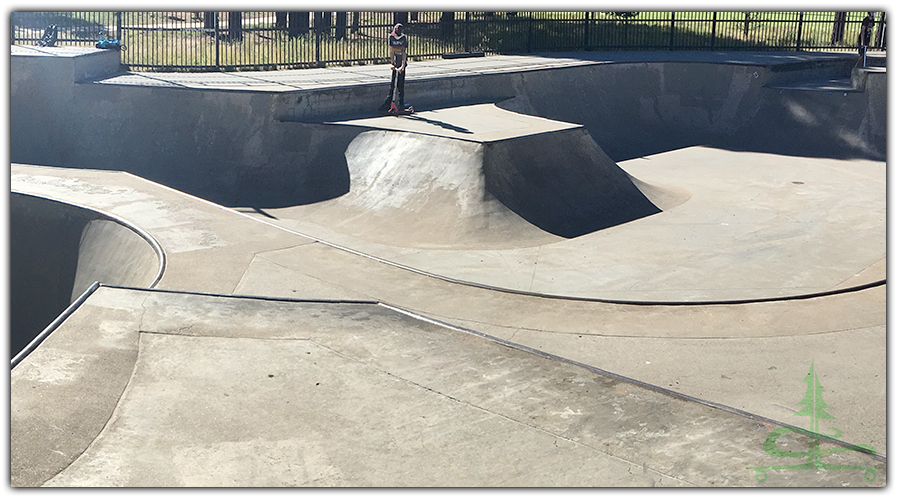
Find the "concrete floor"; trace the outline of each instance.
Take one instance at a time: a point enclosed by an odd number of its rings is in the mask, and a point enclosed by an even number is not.
[[[11,165],[11,190],[96,208],[127,220],[151,234],[166,252],[166,271],[155,289],[102,286],[11,373],[11,485],[16,486],[817,486],[883,486],[887,485],[886,170],[885,162],[815,160],[696,147],[621,163],[628,174],[670,193],[690,193],[659,214],[574,239],[551,238],[534,246],[480,250],[394,246],[338,230],[304,206],[277,209],[225,208],[125,172]],[[845,449],[824,456],[821,462],[846,468],[765,470],[752,468],[805,464],[809,443],[798,431],[781,435],[776,445],[799,455],[775,457],[764,449],[767,436],[785,425],[809,429],[810,416],[798,416],[813,367],[831,419],[819,430],[840,440],[820,447],[868,445],[878,456]],[[452,112],[430,118],[454,124]]]
[[[803,379],[813,362],[842,441],[886,449],[886,350],[885,286],[803,300],[724,305],[634,305],[544,298],[493,291],[437,279],[320,242],[126,174],[13,165],[12,186],[17,190],[87,204],[120,216],[149,231],[167,251],[167,269],[157,289],[221,294],[225,297],[101,287],[78,312],[13,371],[13,484],[82,485],[261,485],[682,486],[759,484],[746,467],[779,464],[761,450],[765,435],[781,423],[807,428],[807,418],[795,415],[806,388]],[[836,474],[770,471],[765,485],[875,485],[884,481],[882,470],[873,484],[846,470]],[[332,394],[294,404],[319,408],[313,415],[291,413],[286,396],[325,379],[344,403]],[[39,434],[60,448],[55,430],[79,441],[52,462],[34,441]],[[73,386],[96,394],[99,373],[106,399],[52,396]],[[399,428],[394,410],[422,407],[420,419],[438,419],[442,425],[421,427],[406,410]],[[365,455],[335,456],[361,434],[368,438]],[[486,446],[505,456],[537,447],[513,465],[484,456]],[[386,326],[367,321],[372,309],[415,327]],[[443,472],[451,466],[477,457],[496,466]],[[448,456],[426,465],[415,448],[447,450]],[[569,449],[551,460],[546,457],[550,438],[566,440]],[[338,303],[247,300],[229,295],[326,300]],[[300,354],[318,352],[312,372],[297,371]],[[846,464],[884,466],[855,452],[843,455]],[[296,419],[319,428],[316,439],[288,424]],[[422,467],[400,473],[394,456],[398,453]],[[270,376],[289,378],[283,391],[263,389]],[[77,433],[70,428],[72,413],[93,415]],[[564,384],[554,403],[538,383]],[[654,409],[623,407],[628,394]],[[377,345],[384,334],[410,351]],[[482,391],[473,401],[459,395],[470,384]],[[390,457],[391,466],[370,467],[371,456]],[[409,362],[427,375],[425,382],[405,372]],[[495,410],[482,399],[517,407],[513,412]],[[399,393],[379,385],[387,382],[416,390]],[[56,416],[41,403],[50,397],[59,403]],[[299,316],[280,314],[280,307],[300,308]],[[318,339],[328,330],[340,348]],[[272,348],[284,335],[296,346]],[[162,416],[188,427],[176,433]],[[220,406],[229,393],[238,407]],[[210,463],[230,463],[228,468],[203,469]],[[265,463],[248,459],[266,450]],[[722,459],[732,464],[728,473],[717,466]],[[474,407],[477,414],[447,416]],[[563,474],[571,462],[586,466]],[[335,425],[335,413],[351,420]],[[596,421],[609,410],[613,421]],[[427,341],[418,332],[422,327],[431,332]],[[374,361],[375,351],[391,359]],[[580,432],[593,436],[586,445]],[[636,385],[610,374],[641,382]]]

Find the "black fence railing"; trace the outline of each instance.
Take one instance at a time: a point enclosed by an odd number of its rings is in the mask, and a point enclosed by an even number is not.
[[[410,40],[409,55],[415,59],[437,58],[447,54],[479,52],[505,54],[560,51],[609,50],[856,50],[863,12],[334,12],[12,12],[11,17],[11,44],[37,44],[49,25],[57,26],[57,45],[94,45],[101,35],[119,40],[125,47],[121,63],[136,71],[203,71],[279,69],[387,62],[386,35],[397,21],[405,23]],[[879,12],[871,48],[886,48],[886,13]]]

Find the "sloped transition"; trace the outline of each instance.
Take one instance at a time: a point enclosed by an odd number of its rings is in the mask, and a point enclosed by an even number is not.
[[[76,299],[96,281],[106,284],[129,286],[152,286],[159,280],[164,262],[164,256],[157,245],[125,222],[89,209],[46,198],[12,192],[10,198],[10,236],[11,356],[15,356]]]
[[[345,156],[350,176],[350,192],[338,198],[307,207],[304,217],[337,231],[384,244],[428,248],[515,248],[533,246],[580,236],[658,213],[660,209],[635,184],[635,180],[613,162],[593,140],[583,127],[573,126],[566,129],[486,141],[399,130],[368,130],[358,135],[347,148]]]

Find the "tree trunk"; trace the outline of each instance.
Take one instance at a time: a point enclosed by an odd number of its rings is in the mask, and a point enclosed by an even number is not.
[[[347,12],[337,12],[335,22],[335,38],[339,40],[345,38],[347,34]]]
[[[288,12],[288,34],[290,38],[296,38],[303,35],[309,31],[309,12]]]
[[[243,41],[242,20],[242,12],[228,12],[228,39],[231,41]]]
[[[455,12],[442,12],[439,23],[440,27],[441,36],[444,38],[449,38],[453,36],[454,32]]]
[[[332,25],[332,12],[316,12],[314,15],[314,29],[318,32],[324,33],[325,32],[330,32]]]
[[[832,35],[831,38],[831,44],[834,45],[843,41],[845,33],[846,22],[847,12],[835,12]]]

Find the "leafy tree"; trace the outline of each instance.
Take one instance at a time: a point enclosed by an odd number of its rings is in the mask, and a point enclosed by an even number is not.
[[[439,23],[441,31],[441,37],[447,38],[453,36],[454,32],[455,12],[441,12],[440,20]]]

